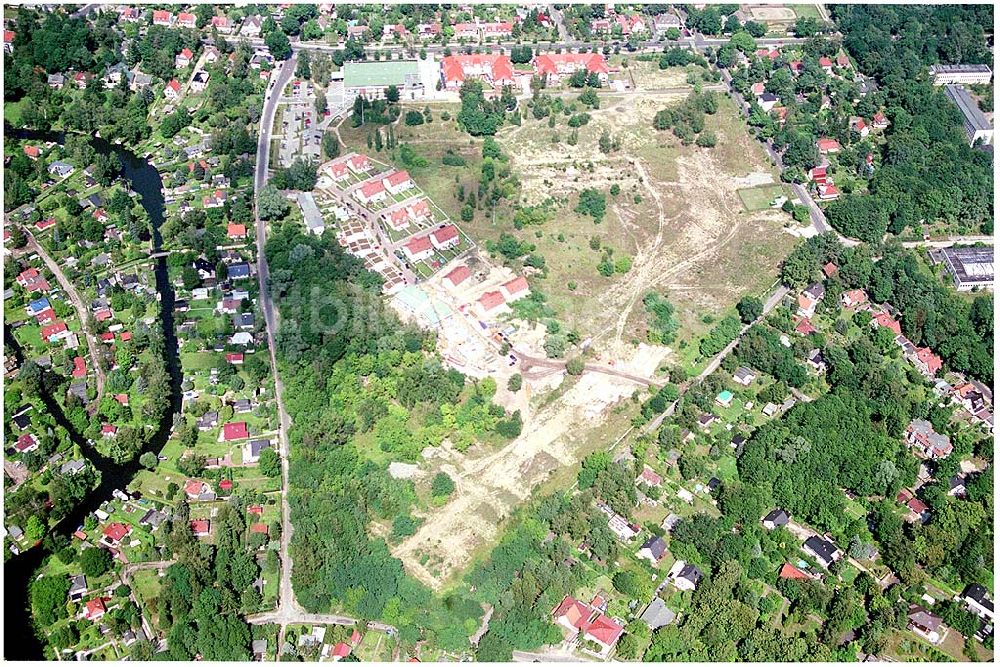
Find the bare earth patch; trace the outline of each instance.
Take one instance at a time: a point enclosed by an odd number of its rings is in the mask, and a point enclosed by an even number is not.
[[[393,554],[402,560],[406,569],[427,585],[437,589],[454,573],[466,567],[472,554],[479,548],[496,540],[502,523],[516,506],[529,498],[536,485],[544,482],[555,472],[575,465],[585,453],[588,434],[602,423],[608,408],[635,392],[637,385],[625,379],[586,373],[563,395],[542,409],[526,423],[522,435],[497,452],[480,457],[451,458],[440,467],[455,480],[456,492],[449,502],[426,517],[418,532],[393,549]]]

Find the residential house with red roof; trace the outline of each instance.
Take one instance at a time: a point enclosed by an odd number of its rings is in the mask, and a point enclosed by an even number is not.
[[[456,288],[471,276],[471,271],[466,265],[459,265],[443,277],[443,282],[452,288]]]
[[[838,199],[841,194],[837,186],[832,183],[828,182],[823,184],[818,184],[816,188],[817,192],[817,196],[820,201],[832,201]]]
[[[779,572],[779,578],[783,579],[798,580],[808,580],[813,578],[810,575],[789,563],[786,562],[781,568]]]
[[[109,438],[114,437],[117,433],[117,428],[115,425],[108,423],[104,423],[101,430],[103,438]]]
[[[403,245],[402,250],[407,259],[412,262],[422,261],[434,255],[433,245],[429,235],[412,237],[407,243]]]
[[[244,353],[226,353],[226,362],[235,365],[239,365],[243,364],[244,360]]]
[[[111,522],[102,531],[102,542],[112,547],[116,547],[126,538],[130,535],[133,529],[131,525],[120,522]]]
[[[177,15],[176,22],[178,26],[186,28],[195,28],[197,24],[197,18],[193,13],[182,12]]]
[[[480,25],[484,38],[497,37],[506,37],[511,35],[513,28],[513,23],[506,21],[501,21],[497,22],[485,22]]]
[[[249,435],[247,424],[246,422],[235,422],[225,424],[222,431],[222,440],[227,442],[236,440],[247,439]]]
[[[835,139],[826,137],[817,140],[817,147],[820,153],[825,155],[828,154],[838,153],[841,149],[839,142]]]
[[[54,217],[50,217],[39,221],[35,224],[37,231],[44,231],[49,228],[54,226],[58,223]]]
[[[385,211],[382,217],[393,230],[400,231],[410,226],[410,213],[406,207],[399,207],[394,209]]]
[[[230,223],[227,226],[227,237],[231,239],[242,239],[246,238],[247,232],[246,224]]]
[[[169,100],[177,100],[181,95],[181,84],[175,79],[173,79],[165,86],[164,93],[165,98]]]
[[[50,307],[49,307],[35,314],[36,322],[40,325],[47,325],[57,320],[57,316],[54,310]]]
[[[888,328],[894,332],[897,336],[901,334],[901,326],[899,322],[895,320],[892,316],[882,310],[873,313],[872,326],[879,326]]]
[[[231,21],[224,15],[217,15],[212,17],[211,24],[215,29],[222,33],[228,33],[232,31],[233,25]]]
[[[194,519],[189,522],[190,527],[194,536],[197,538],[209,536],[211,532],[211,523],[209,519]]]
[[[447,90],[458,90],[466,80],[472,78],[479,79],[489,86],[498,89],[505,85],[514,85],[514,68],[509,56],[496,54],[471,54],[445,56],[441,61],[440,69],[442,83]]]
[[[4,51],[8,53],[13,53],[13,43],[16,37],[16,32],[8,30],[4,30],[3,36],[4,38]]]
[[[501,285],[501,287],[507,301],[514,301],[528,295],[529,289],[527,280],[523,276],[519,276]]]
[[[85,378],[87,375],[87,367],[84,358],[80,356],[76,356],[74,359],[74,368],[72,372],[72,378]]]
[[[875,129],[882,130],[887,129],[890,123],[887,117],[882,111],[879,111],[873,116],[872,125]]]
[[[347,157],[345,161],[346,164],[349,169],[356,174],[367,173],[372,169],[372,163],[368,156],[361,154],[354,154]]]
[[[63,322],[59,321],[41,328],[40,336],[49,343],[53,343],[66,337],[70,334],[67,325]]]
[[[184,486],[185,493],[189,499],[196,499],[203,494],[211,492],[211,487],[205,482],[194,480],[187,480]]]
[[[480,33],[478,23],[471,23],[463,22],[461,23],[455,23],[453,27],[454,33],[454,37],[458,39],[470,39],[478,38]]]
[[[384,199],[386,195],[385,187],[382,179],[377,178],[366,182],[354,191],[355,198],[363,204],[367,205]]]
[[[175,56],[175,68],[184,68],[189,65],[194,57],[192,51],[188,48],[184,48],[180,53]]]
[[[483,317],[487,317],[495,313],[505,305],[505,299],[503,295],[500,291],[487,291],[480,296],[477,300],[479,311]]]
[[[941,358],[937,355],[927,346],[922,348],[917,348],[916,353],[911,360],[914,365],[925,375],[932,377],[936,376],[942,367],[943,363]]]
[[[870,135],[870,128],[863,117],[859,116],[851,116],[849,119],[849,129],[858,133],[863,139]]]
[[[866,304],[868,300],[866,292],[860,289],[851,290],[845,291],[842,296],[842,302],[845,308],[854,308]]]
[[[430,234],[432,245],[439,250],[444,250],[452,248],[459,245],[461,240],[458,228],[450,224],[439,228]]]
[[[427,199],[420,199],[407,206],[410,216],[415,221],[431,220],[432,216],[430,205]]]
[[[389,193],[395,195],[414,187],[414,184],[407,171],[403,170],[397,170],[382,179],[382,184]]]
[[[91,600],[85,603],[84,608],[81,613],[81,617],[84,619],[96,622],[103,618],[107,610],[103,598],[99,597]]]
[[[158,26],[171,27],[174,22],[174,16],[171,12],[163,10],[153,10],[153,24]]]
[[[35,160],[39,158],[41,153],[41,149],[39,147],[31,145],[24,145],[23,150],[24,154],[31,159]]]
[[[250,529],[250,533],[255,534],[259,534],[268,535],[269,531],[267,524],[261,523],[259,522],[251,524]]]
[[[34,434],[26,433],[19,436],[15,444],[15,450],[19,453],[25,453],[37,450],[40,444],[38,439]]]
[[[808,318],[802,318],[795,327],[795,331],[802,335],[809,335],[816,332],[816,330],[813,326]]]
[[[610,71],[608,64],[603,55],[596,53],[564,53],[560,54],[540,54],[535,57],[535,73],[545,78],[548,83],[555,84],[579,70],[584,68],[588,73],[596,73],[602,82],[606,82]]]
[[[48,292],[50,288],[47,281],[38,269],[32,267],[21,272],[17,277],[16,282],[29,292]]]
[[[819,59],[819,65],[828,75],[832,75],[833,71],[833,60],[826,56],[821,56]]]

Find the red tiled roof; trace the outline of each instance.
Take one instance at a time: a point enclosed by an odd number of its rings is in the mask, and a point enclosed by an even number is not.
[[[223,436],[226,441],[242,439],[247,439],[249,435],[246,422],[237,422],[233,423],[224,424],[223,431]]]
[[[513,81],[514,73],[512,62],[508,56],[492,54],[475,54],[471,55],[454,55],[443,58],[441,62],[442,73],[446,82],[462,83],[467,76],[478,76],[480,72],[488,68],[487,73],[492,82]]]
[[[241,238],[245,237],[247,232],[245,224],[228,223],[227,228],[227,236],[231,238]]]
[[[113,541],[118,542],[128,536],[132,530],[131,526],[120,522],[109,523],[103,530],[101,534]]]
[[[485,311],[489,312],[505,303],[505,299],[502,293],[498,291],[489,291],[484,293],[479,297],[478,302]]]
[[[824,56],[819,58],[819,65],[822,67],[833,67],[833,61],[828,57]]]
[[[858,289],[850,290],[845,293],[846,301],[849,306],[861,304],[867,301],[867,296],[864,290]]]
[[[556,609],[553,614],[556,619],[564,618],[574,627],[580,629],[585,626],[592,611],[585,604],[572,597],[567,595]]]
[[[29,157],[36,158],[40,156],[41,151],[39,147],[30,145],[25,145],[23,148],[24,153]]]
[[[445,279],[449,280],[454,286],[460,284],[471,276],[471,271],[466,265],[460,265],[445,275]]]
[[[195,496],[199,495],[202,491],[204,487],[204,483],[200,481],[196,480],[188,480],[185,484],[184,488],[187,495]]]
[[[43,220],[39,221],[35,225],[37,229],[41,231],[53,226],[56,224],[56,220],[54,217],[50,217]]]
[[[113,435],[117,433],[117,428],[114,424],[106,423],[102,425],[102,434]]]
[[[263,509],[262,505],[254,504],[256,505],[249,505],[246,511],[250,514],[254,514],[259,516],[263,514]]]
[[[806,335],[810,334],[815,332],[816,330],[812,325],[808,318],[804,318],[795,326],[795,331],[801,334]]]
[[[55,323],[41,328],[41,337],[46,340],[50,339],[53,336],[68,330],[67,325],[63,322],[57,322]]]
[[[827,152],[841,149],[840,148],[840,144],[837,140],[830,138],[822,138],[817,141],[817,146],[820,152]]]
[[[197,534],[206,534],[210,532],[210,521],[206,519],[196,519],[189,522],[190,527],[193,533]]]
[[[172,16],[170,12],[162,10],[154,10],[153,15],[153,21],[169,21]]]
[[[347,644],[343,642],[338,642],[334,647],[332,653],[333,657],[340,657],[342,658],[348,656],[351,652],[351,647]]]
[[[453,225],[447,225],[434,231],[431,235],[436,243],[440,245],[447,243],[458,238],[459,234],[458,229]]]
[[[244,359],[243,353],[226,353],[226,361],[229,363],[242,363]]]
[[[901,333],[901,326],[898,321],[897,321],[888,314],[883,311],[878,311],[873,316],[873,321],[877,323],[879,326],[886,327],[892,330],[895,334],[900,335]]]
[[[929,509],[928,505],[918,498],[913,497],[905,504],[910,510],[919,515],[925,512]]]
[[[233,488],[233,482],[228,479],[224,479],[219,483],[219,487],[221,490],[228,491]]]
[[[40,312],[35,315],[36,321],[40,324],[44,324],[49,323],[56,319],[56,315],[54,310],[50,307]]]
[[[193,58],[193,52],[188,48],[184,48],[180,53],[180,55],[189,60]]]
[[[823,271],[824,275],[828,278],[832,277],[836,275],[838,271],[838,267],[832,262],[827,262],[823,267]]]
[[[426,236],[414,237],[403,246],[408,250],[411,255],[417,255],[433,248],[432,244],[429,236],[425,235]]]
[[[114,396],[115,400],[119,402],[122,406],[129,406],[129,398],[128,394],[123,393],[119,393]]]
[[[411,180],[407,171],[403,170],[399,170],[394,172],[384,179],[390,187],[398,186]]]
[[[32,434],[21,434],[17,440],[15,447],[19,452],[23,452],[32,447],[37,446],[37,438]]]
[[[918,360],[925,365],[930,373],[934,376],[941,368],[943,363],[940,357],[934,353],[930,348],[925,347],[923,348],[918,348],[917,355]]]
[[[385,189],[381,180],[376,180],[366,183],[361,186],[360,190],[363,196],[367,199],[384,191]]]
[[[86,602],[85,607],[85,617],[89,619],[102,616],[106,611],[103,599],[99,597]]]
[[[782,567],[779,573],[779,577],[783,579],[800,580],[806,580],[811,578],[810,576],[798,568],[789,563],[785,563]]]
[[[601,614],[587,626],[585,635],[593,638],[603,644],[609,646],[614,645],[624,632],[625,627],[603,614]]]
[[[527,291],[529,289],[527,280],[523,276],[519,276],[503,284],[503,287],[509,295],[514,296]]]
[[[74,368],[71,375],[75,378],[81,378],[86,377],[87,373],[87,367],[85,361],[82,356],[78,356],[74,358]]]
[[[269,531],[268,527],[266,524],[258,522],[251,525],[250,528],[250,533],[255,533],[267,535]]]
[[[181,85],[176,79],[172,79],[167,85],[166,87],[171,89],[178,93],[181,91]]]
[[[566,53],[562,54],[546,54],[535,56],[535,70],[540,74],[557,74],[570,68],[578,68],[585,67],[589,73],[608,73],[610,69],[603,55],[595,53]]]

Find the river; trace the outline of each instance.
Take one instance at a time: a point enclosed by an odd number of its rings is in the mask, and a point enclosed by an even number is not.
[[[48,553],[41,544],[9,559],[4,566],[4,660],[30,660],[53,659],[51,655],[44,655],[44,645],[38,638],[31,623],[29,587]],[[96,453],[68,423],[57,402],[50,396],[44,396],[44,402],[58,423],[68,430],[101,474],[101,484],[50,531],[70,536],[87,516],[112,497],[112,490],[126,488],[141,467],[137,457],[131,463],[120,465]],[[173,415],[181,411],[181,375],[174,324],[174,293],[168,277],[166,257],[159,257],[154,268],[156,288],[160,296],[160,321],[163,331],[165,361],[170,381],[170,407],[143,451],[160,452],[170,435]],[[152,164],[124,148],[97,137],[91,139],[91,144],[99,154],[117,153],[123,167],[122,176],[140,196],[142,205],[149,217],[153,252],[161,250],[162,240],[159,229],[164,219],[164,202],[161,176]],[[5,124],[3,133],[17,138],[64,143],[63,133],[16,130]],[[5,326],[5,344],[20,352]]]

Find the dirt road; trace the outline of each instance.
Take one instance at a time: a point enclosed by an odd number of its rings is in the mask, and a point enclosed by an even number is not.
[[[26,247],[40,256],[43,261],[56,278],[62,288],[68,296],[81,323],[81,330],[87,343],[90,358],[89,365],[94,370],[97,387],[97,396],[92,405],[98,405],[103,395],[106,376],[98,361],[98,340],[88,329],[88,318],[89,310],[72,282],[66,277],[58,263],[54,261],[42,245],[38,243],[30,230],[24,228],[28,241]]]

